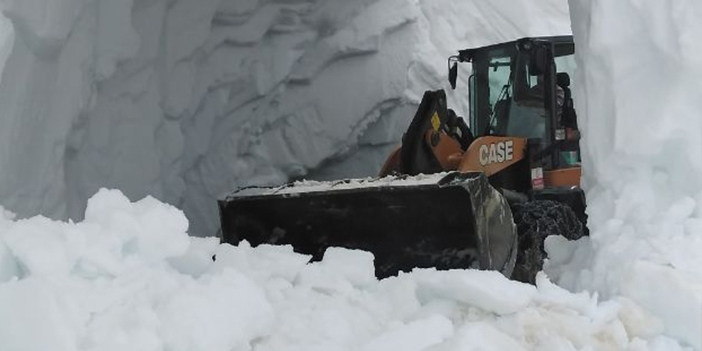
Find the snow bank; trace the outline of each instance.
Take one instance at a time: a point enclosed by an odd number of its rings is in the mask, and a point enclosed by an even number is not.
[[[244,0],[4,0],[2,7],[15,28],[0,88],[0,202],[23,217],[40,213],[55,218],[81,219],[87,199],[101,187],[120,188],[132,200],[150,195],[184,209],[191,221],[191,234],[214,235],[218,224],[216,198],[240,186],[255,184],[278,184],[297,177],[323,179],[374,175],[405,129],[424,90],[446,87],[446,57],[459,49],[529,35],[569,33],[567,4],[561,0],[533,1],[397,0],[328,0],[266,1]],[[458,111],[466,112],[466,83],[450,101]]]
[[[702,349],[702,177],[702,80],[702,54],[700,50],[702,5],[699,1],[574,1],[570,2],[579,70],[574,79],[574,97],[581,121],[584,175],[588,201],[590,237],[575,245],[551,239],[549,251],[556,255],[547,272],[561,285],[575,291],[586,289],[599,292],[603,298],[623,296],[643,306],[661,321],[666,332],[698,350]]]
[[[0,350],[265,350],[581,350],[682,350],[674,340],[661,335],[661,327],[652,316],[632,301],[598,303],[596,297],[586,293],[572,294],[539,276],[536,287],[506,280],[500,273],[487,271],[438,271],[427,269],[379,281],[374,277],[373,256],[366,252],[330,248],[322,261],[308,264],[309,257],[293,253],[291,247],[279,246],[219,245],[217,239],[188,237],[186,220],[182,212],[151,197],[132,203],[119,191],[102,190],[89,200],[84,222],[66,224],[41,217],[16,221],[10,213],[0,212]]]

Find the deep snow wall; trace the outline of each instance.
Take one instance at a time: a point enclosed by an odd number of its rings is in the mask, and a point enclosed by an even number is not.
[[[643,306],[663,321],[665,331],[697,349],[702,349],[702,187],[702,54],[699,44],[702,39],[702,3],[696,0],[684,1],[679,0],[645,1],[571,0],[570,5],[578,68],[574,81],[574,99],[579,115],[582,139],[584,182],[587,192],[591,236],[570,253],[559,254],[565,261],[554,264],[553,271],[546,270],[559,284],[575,291],[588,290],[597,291],[605,298],[621,295]]]
[[[567,3],[560,0],[541,1],[536,7],[531,1],[400,0],[5,0],[2,6],[14,29],[0,90],[0,203],[24,217],[40,213],[56,218],[82,218],[87,199],[101,187],[119,188],[134,201],[149,194],[182,208],[191,222],[191,234],[213,235],[219,226],[215,199],[241,185],[274,184],[300,177],[323,179],[373,175],[398,142],[424,90],[446,88],[446,57],[459,49],[530,35],[566,34],[570,32]],[[450,101],[459,112],[466,111],[466,73],[463,85]]]

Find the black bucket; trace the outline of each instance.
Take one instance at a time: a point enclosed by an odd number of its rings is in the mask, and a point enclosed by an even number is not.
[[[258,188],[239,191],[219,202],[223,241],[234,245],[244,239],[254,246],[262,244],[292,245],[296,252],[313,255],[313,260],[320,260],[328,247],[340,247],[369,251],[375,255],[376,276],[382,278],[418,267],[444,269],[477,268],[484,269],[511,270],[510,264],[514,251],[516,232],[507,203],[497,191],[490,186],[482,173],[453,173],[425,177],[415,183],[412,179],[388,178],[365,182],[362,187],[349,187],[352,181],[321,184],[313,188],[295,185],[277,188]]]

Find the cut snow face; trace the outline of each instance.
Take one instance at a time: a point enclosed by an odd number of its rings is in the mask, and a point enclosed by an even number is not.
[[[16,29],[0,90],[0,203],[24,217],[39,214],[55,218],[82,219],[87,199],[102,187],[119,188],[132,200],[150,195],[184,209],[191,222],[191,235],[215,235],[219,224],[216,199],[244,185],[279,185],[293,178],[329,179],[374,176],[399,142],[425,89],[447,88],[446,58],[458,50],[529,35],[566,34],[571,32],[565,0],[520,1],[346,0],[257,1],[253,0],[53,0],[13,0],[0,5]],[[464,116],[467,110],[467,71],[458,91],[450,97],[450,105]],[[4,35],[0,22],[0,46]]]
[[[641,305],[662,321],[665,332],[698,349],[702,349],[702,117],[702,52],[698,44],[702,38],[702,4],[698,1],[664,1],[652,2],[591,0],[570,2],[578,68],[573,91],[583,136],[582,142],[584,182],[587,192],[590,238],[574,245],[554,238],[546,244],[552,258],[545,270],[556,283],[573,291],[589,290],[599,292],[603,298],[623,296]]]
[[[10,213],[2,211],[0,226],[0,350],[264,350],[581,350],[682,350],[674,340],[661,335],[662,324],[634,302],[622,298],[600,304],[591,293],[574,294],[552,284],[541,274],[536,287],[507,280],[498,272],[470,270],[442,271],[423,269],[380,281],[374,277],[373,256],[366,252],[335,248],[327,250],[322,261],[308,264],[309,256],[295,254],[289,246],[220,245],[215,238],[192,238],[187,235],[187,221],[182,212],[150,197],[131,204],[119,191],[101,190],[89,201],[85,221],[78,223],[57,222],[41,217],[15,221]]]

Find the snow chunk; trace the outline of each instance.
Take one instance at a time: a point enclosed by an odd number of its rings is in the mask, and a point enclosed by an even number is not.
[[[623,295],[630,298],[665,322],[666,334],[688,342],[696,347],[700,346],[695,342],[700,339],[702,328],[702,282],[698,280],[691,280],[678,270],[673,267],[661,265],[646,261],[636,261],[633,266],[628,277],[621,282]]]
[[[373,339],[359,349],[363,351],[384,350],[414,350],[418,351],[427,349],[433,345],[437,344],[453,334],[453,324],[446,318],[442,316],[434,316],[424,319],[418,320],[391,330]]]
[[[69,351],[77,349],[78,343],[76,332],[69,323],[66,309],[62,307],[61,303],[55,294],[54,286],[38,279],[0,283],[0,315],[2,319],[0,330],[0,350],[46,350]]]
[[[140,254],[152,261],[158,261],[166,258],[183,255],[187,251],[190,240],[187,234],[188,222],[182,212],[174,207],[160,202],[150,196],[133,204],[123,195],[118,191],[102,189],[94,197],[89,200],[84,223],[102,225],[109,229],[105,235],[116,237],[120,237],[125,246],[123,251],[127,255],[134,253],[133,249],[138,250]]]
[[[521,351],[526,349],[516,340],[487,323],[481,322],[467,324],[456,332],[456,336],[450,340],[430,349],[433,351],[467,350],[468,351],[491,351],[510,350]]]
[[[216,258],[214,269],[219,270],[223,270],[230,267],[246,273],[250,276],[257,276],[259,280],[264,280],[276,278],[281,278],[288,282],[293,281],[309,261],[311,256],[295,254],[291,246],[282,246],[262,245],[256,248],[252,248],[248,242],[244,241],[235,247],[230,245],[223,245],[218,248],[215,254]]]
[[[336,292],[348,291],[354,288],[362,288],[368,286],[372,283],[378,281],[375,277],[374,256],[369,252],[357,250],[350,250],[342,248],[329,248],[325,251],[322,262],[316,262],[308,266],[300,273],[296,279],[296,284],[307,285],[311,286],[318,290],[327,292],[338,291]]]
[[[222,274],[206,279],[188,284],[162,302],[158,312],[162,320],[163,339],[168,348],[176,351],[195,350],[219,350],[248,349],[252,340],[267,335],[274,318],[273,309],[260,286],[235,270],[225,270]]]
[[[418,270],[413,271],[413,275],[416,279],[418,286],[417,291],[420,299],[428,297],[434,298],[438,296],[442,298],[453,300],[491,312],[501,315],[513,313],[525,308],[532,300],[537,290],[532,286],[507,280],[499,272],[471,270],[463,271],[459,270],[451,271],[437,271],[433,269]]]

